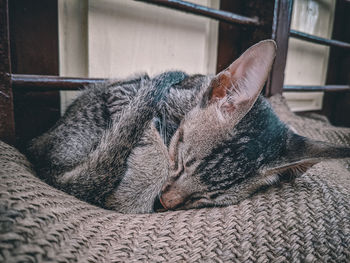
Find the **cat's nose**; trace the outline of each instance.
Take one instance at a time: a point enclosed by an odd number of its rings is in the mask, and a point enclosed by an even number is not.
[[[178,207],[182,204],[183,204],[186,198],[186,196],[176,185],[174,186],[168,186],[166,189],[168,190],[163,192],[162,193],[159,199],[159,200],[163,207],[167,210],[172,210]]]
[[[167,193],[169,194],[165,194],[160,197],[160,202],[165,209],[168,210],[172,210],[178,207],[182,204],[184,200],[181,196],[176,193]]]

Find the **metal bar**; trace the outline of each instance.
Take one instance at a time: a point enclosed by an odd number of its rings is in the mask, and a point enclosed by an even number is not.
[[[84,87],[85,85],[93,83],[102,82],[106,81],[106,79],[96,78],[76,78],[55,76],[39,75],[31,75],[13,74],[10,76],[12,81],[13,89],[17,91],[32,91],[37,92],[53,90],[78,90]]]
[[[86,85],[94,83],[99,83],[103,82],[108,81],[108,79],[96,78],[85,78],[63,77],[56,76],[38,75],[33,75],[14,74],[10,75],[13,87],[17,91],[30,91],[39,92],[51,90],[77,90],[81,89]],[[329,85],[319,86],[283,85],[283,92],[305,92],[320,91],[333,92],[350,91],[350,85]]]
[[[177,0],[134,0],[136,1],[148,3],[166,7],[186,12],[193,14],[207,17],[231,24],[238,24],[250,26],[261,26],[262,24],[257,17],[250,18],[233,13],[225,11],[215,9],[200,5],[194,4],[189,2]]]
[[[13,96],[11,86],[11,80],[8,73],[11,73],[10,48],[9,37],[9,23],[8,4],[8,0],[0,0],[0,139],[10,144],[14,144],[15,140],[15,130],[13,100]]]
[[[329,39],[323,38],[308,34],[295,30],[290,30],[290,36],[293,37],[311,42],[324,45],[341,48],[348,49],[350,49],[350,44],[348,43],[336,40]]]
[[[283,91],[286,92],[339,92],[350,91],[350,86],[348,85],[334,85],[314,86],[309,86],[289,85],[284,85],[283,87]]]

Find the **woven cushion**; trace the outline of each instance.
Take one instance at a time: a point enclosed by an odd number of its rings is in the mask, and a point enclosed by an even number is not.
[[[350,183],[349,160],[323,162],[315,166],[292,184],[285,184],[280,187],[275,187],[233,206],[228,207],[169,212],[153,214],[126,215],[92,206],[47,185],[36,177],[25,157],[15,149],[0,142],[0,262],[44,262],[48,261],[61,262],[108,262],[115,261],[140,262],[182,262],[214,261],[219,262],[283,262],[287,261],[298,262],[350,262]],[[301,118],[290,112],[282,98],[278,96],[270,99],[278,115],[301,134],[318,139],[350,146],[350,129],[332,127],[328,122],[319,118]]]

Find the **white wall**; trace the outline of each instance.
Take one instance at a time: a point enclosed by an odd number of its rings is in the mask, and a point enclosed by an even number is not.
[[[329,53],[329,47],[311,43],[293,38],[290,38],[285,75],[285,85],[325,85]],[[294,2],[291,28],[306,33],[326,38],[331,38],[333,23],[333,18],[336,0],[295,0]],[[291,108],[295,111],[310,110],[314,110],[321,109],[322,105],[323,93],[321,92],[304,93],[286,92],[285,95]]]
[[[88,13],[88,0],[58,0],[59,24],[59,66],[60,76],[88,77],[88,29],[87,25]],[[60,91],[61,103],[61,114],[63,114],[66,108],[78,94],[78,92],[72,91]]]
[[[182,69],[189,73],[206,73],[215,71],[216,61],[216,43],[211,46],[211,38],[217,39],[217,27],[210,27],[213,23],[217,26],[217,23],[205,18],[191,15],[169,9],[148,4],[131,1],[99,0],[90,0],[89,5],[89,75],[95,77],[126,77],[136,72],[146,72],[152,75],[168,69]],[[202,4],[210,4],[210,1],[197,1]]]
[[[91,0],[87,1],[71,0],[59,0],[60,62],[60,75],[67,76],[124,78],[136,73],[145,72],[151,75],[171,69],[183,70],[189,73],[215,73],[217,52],[218,22],[213,20],[153,5],[133,1],[117,0]],[[61,101],[63,111],[76,93],[62,92]],[[218,0],[197,0],[192,2],[216,8],[220,7]]]

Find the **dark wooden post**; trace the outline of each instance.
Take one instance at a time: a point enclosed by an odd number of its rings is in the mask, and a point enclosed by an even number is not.
[[[240,26],[235,25],[222,22],[219,22],[218,48],[217,59],[217,64],[216,71],[219,72],[226,68],[233,61],[238,57],[243,50],[241,46],[243,35],[244,37],[244,32],[242,31]],[[220,9],[225,11],[234,12],[242,14],[244,9],[243,2],[240,0],[236,1],[224,0],[220,0]]]
[[[0,0],[0,138],[1,140],[10,144],[13,144],[15,139],[14,114],[13,111],[13,96],[11,86],[11,80],[9,75],[11,72],[10,51],[9,36],[9,25],[8,4],[8,0]]]
[[[282,92],[288,47],[288,42],[291,20],[293,0],[272,0],[260,1],[256,0],[248,1],[243,0],[239,1],[222,0],[219,8],[226,11],[235,12],[250,17],[257,17],[261,26],[239,27],[220,22],[219,29],[218,57],[217,66],[218,72],[226,67],[246,49],[257,42],[266,39],[273,39],[276,41],[278,48],[275,62],[265,89],[265,95],[269,96]]]
[[[325,93],[323,103],[323,109],[322,113],[328,117],[332,124],[342,126],[350,127],[350,92],[343,93]],[[331,47],[330,51],[328,67],[326,84],[350,85],[350,49],[343,49],[335,47]],[[334,19],[332,39],[334,39],[350,43],[350,32],[349,28],[350,20],[350,1],[337,1],[335,10]]]
[[[282,93],[283,86],[284,80],[284,75],[286,64],[288,49],[288,45],[292,12],[293,6],[293,0],[276,0],[275,3],[271,38],[275,40],[277,45],[277,52],[274,64],[272,68],[265,92],[265,96],[271,96],[278,93]]]
[[[19,74],[58,75],[59,71],[58,30],[58,7],[57,0],[10,0],[9,5],[11,58],[12,66],[12,73]],[[16,126],[16,146],[21,149],[26,145],[27,141],[41,134],[54,125],[60,115],[60,98],[59,91],[32,92],[26,91],[17,91],[13,88],[14,106],[14,114]]]
[[[220,5],[220,9],[226,11],[237,13],[244,16],[257,19],[259,21],[259,25],[234,25],[221,22],[219,24],[218,55],[217,64],[217,72],[219,72],[225,68],[236,59],[248,48],[252,45],[261,40],[271,38],[272,26],[272,20],[274,8],[274,0],[268,0],[264,1],[254,0],[249,1],[243,0],[238,0],[234,1],[228,0],[221,0]]]

